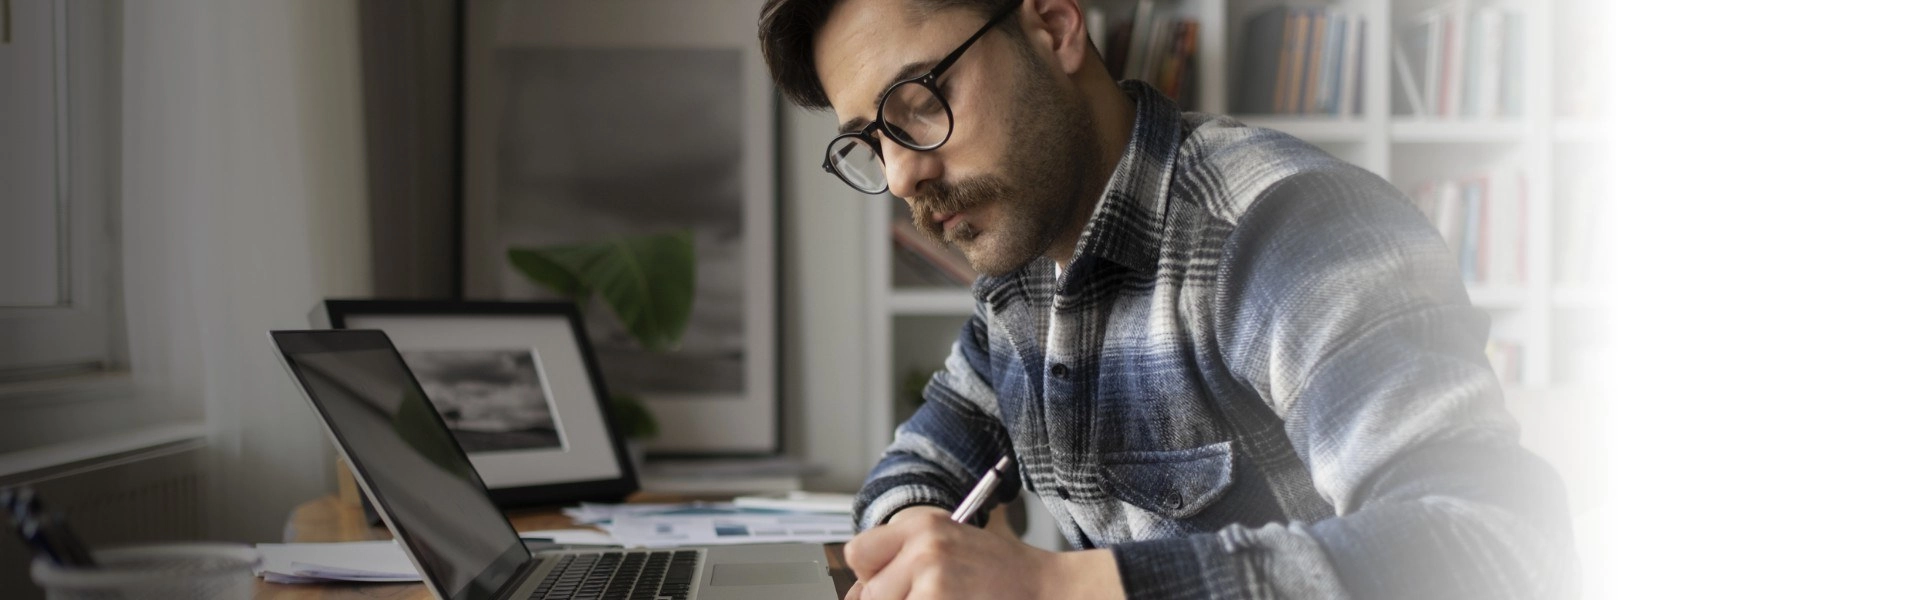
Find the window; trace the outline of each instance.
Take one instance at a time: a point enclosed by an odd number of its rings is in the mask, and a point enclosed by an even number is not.
[[[0,259],[0,398],[8,384],[124,368],[126,362],[119,283],[117,192],[118,49],[109,43],[109,6],[102,1],[0,0],[0,82],[0,151]]]

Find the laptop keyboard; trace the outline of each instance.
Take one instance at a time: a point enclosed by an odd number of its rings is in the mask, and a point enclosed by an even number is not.
[[[543,582],[535,589],[531,598],[546,600],[557,599],[593,599],[686,600],[697,572],[698,552],[693,550],[644,552],[613,552],[601,554],[567,554],[557,558],[558,563]]]

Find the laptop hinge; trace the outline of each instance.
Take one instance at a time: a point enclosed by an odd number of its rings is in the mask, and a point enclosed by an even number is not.
[[[522,567],[517,568],[505,585],[501,587],[501,594],[496,596],[496,600],[508,600],[521,590],[522,586],[541,565],[546,557],[532,554],[532,560],[527,561]]]

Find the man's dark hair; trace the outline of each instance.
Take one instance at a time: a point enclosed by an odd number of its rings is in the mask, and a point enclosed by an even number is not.
[[[814,37],[832,10],[841,0],[768,0],[763,6],[759,22],[759,35],[764,56],[775,84],[789,100],[799,107],[815,110],[831,109],[831,104],[818,77],[813,58]],[[899,0],[905,2],[917,18],[924,18],[949,9],[966,9],[987,18],[1009,3],[1023,0]],[[995,27],[1008,31],[1017,31],[1019,19],[1006,19]]]

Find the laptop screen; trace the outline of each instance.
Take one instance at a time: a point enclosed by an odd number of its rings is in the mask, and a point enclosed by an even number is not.
[[[277,331],[272,334],[296,380],[304,388],[394,530],[423,570],[423,576],[448,599],[491,598],[532,558],[504,516],[489,500],[483,482],[385,334],[378,331],[335,330],[331,331]]]

